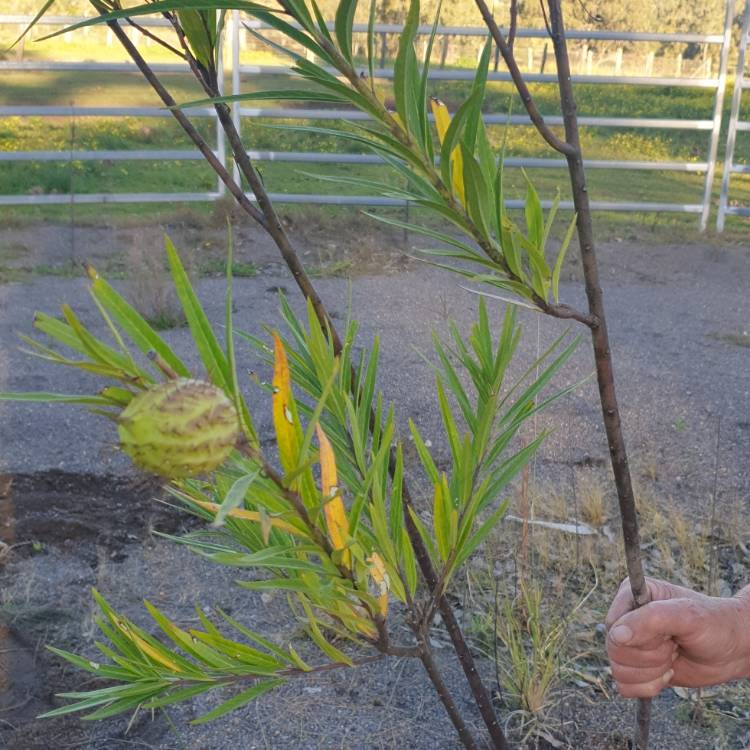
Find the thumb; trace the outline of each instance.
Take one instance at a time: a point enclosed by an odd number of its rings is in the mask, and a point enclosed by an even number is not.
[[[636,610],[626,613],[616,621],[609,631],[609,637],[616,646],[625,646],[635,648],[652,648],[667,639],[679,640],[688,637],[694,633],[700,614],[700,606],[694,599],[681,598],[668,600],[653,601]]]

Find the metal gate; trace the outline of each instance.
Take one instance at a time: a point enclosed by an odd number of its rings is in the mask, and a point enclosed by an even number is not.
[[[746,56],[748,40],[750,33],[750,0],[748,0],[744,12],[733,91],[733,95],[728,128],[724,167],[717,220],[717,232],[723,232],[726,215],[745,216],[750,216],[750,207],[745,207],[730,205],[730,182],[732,174],[750,174],[750,164],[734,164],[737,132],[750,132],[750,121],[740,120],[740,115],[743,91],[750,87],[750,79],[745,78],[746,68]]]
[[[586,74],[573,75],[574,82],[589,84],[700,88],[714,91],[712,119],[693,119],[621,117],[580,117],[581,126],[626,129],[650,129],[705,132],[707,136],[703,161],[588,160],[585,165],[591,169],[654,171],[704,174],[702,195],[691,203],[616,201],[591,201],[593,210],[607,211],[690,213],[699,215],[701,231],[707,227],[716,164],[734,12],[734,0],[727,0],[723,34],[671,34],[572,30],[567,32],[568,39],[633,42],[692,43],[709,45],[719,50],[719,66],[715,76],[712,70],[699,77],[639,75],[635,76]],[[219,184],[215,193],[122,193],[18,195],[0,195],[0,205],[130,202],[166,202],[215,200],[223,194],[223,185]],[[145,151],[65,151],[1,152],[0,161],[51,161],[113,159],[201,159],[197,151]],[[7,107],[0,107],[0,118],[14,116],[112,116],[171,117],[164,109],[116,107]],[[255,29],[268,28],[255,21],[243,22],[239,11],[233,11],[227,39],[231,46],[226,57],[232,73],[232,94],[240,93],[240,74],[289,75],[287,67],[268,65],[242,65],[240,58],[240,35],[244,24]],[[246,118],[359,120],[368,117],[363,113],[349,110],[249,107],[233,106],[234,123],[240,124]],[[325,152],[249,151],[250,158],[263,161],[372,164],[381,162],[376,155]],[[278,193],[270,196],[279,203],[374,205],[403,205],[402,201],[376,196],[352,196]],[[0,71],[43,70],[136,71],[135,65],[104,63],[7,62],[0,62]],[[565,161],[557,158],[508,158],[509,167],[556,168],[565,167]],[[444,37],[486,37],[485,27],[440,27],[437,32]],[[431,76],[434,80],[459,81],[474,78],[471,70],[432,69]],[[545,39],[548,33],[543,29],[519,29],[518,38]],[[221,131],[217,126],[216,154],[226,164],[227,152]],[[556,76],[542,73],[526,74],[527,81],[554,83]],[[157,72],[186,71],[184,65],[156,64],[152,68]],[[0,16],[0,23],[25,24],[31,19],[18,16]],[[504,124],[508,119],[504,113],[491,113],[486,116],[487,123]],[[68,24],[77,19],[46,17],[42,20],[49,25]],[[377,34],[398,33],[400,26],[376,25]],[[211,108],[187,111],[194,116],[216,118]],[[383,67],[375,71],[376,78],[392,79],[393,69]],[[531,121],[524,114],[511,117],[513,124],[529,126]],[[490,80],[509,81],[509,73],[490,72]],[[162,26],[167,21],[152,19],[142,25]],[[551,125],[562,125],[562,117],[547,117]],[[508,201],[511,208],[523,206],[522,201]],[[419,34],[431,33],[431,27],[420,27]],[[366,32],[366,26],[355,26],[355,31]],[[563,207],[572,207],[572,202],[562,202]]]

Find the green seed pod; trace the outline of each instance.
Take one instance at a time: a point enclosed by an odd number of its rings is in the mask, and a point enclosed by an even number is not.
[[[235,445],[239,435],[238,417],[235,408],[223,391],[207,382],[188,379],[174,379],[152,387],[134,397],[118,417],[118,429],[121,447],[139,468],[147,472],[174,479],[194,476],[213,471],[226,460]]]

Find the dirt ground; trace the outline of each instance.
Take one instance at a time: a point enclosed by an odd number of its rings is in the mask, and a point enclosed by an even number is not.
[[[153,501],[160,488],[135,476],[115,449],[113,427],[74,407],[0,404],[0,635],[0,746],[16,750],[135,748],[217,750],[261,748],[458,748],[451,725],[416,663],[395,660],[291,683],[215,725],[191,727],[187,723],[216,703],[211,695],[160,715],[87,724],[75,717],[41,722],[34,717],[58,703],[56,692],[81,688],[84,678],[44,650],[46,642],[93,655],[94,622],[89,590],[94,585],[120,610],[145,624],[141,601],[146,596],[181,624],[196,621],[195,608],[221,608],[281,643],[296,631],[283,598],[239,590],[232,584],[236,573],[211,566],[150,532],[180,530],[185,518]],[[695,517],[704,517],[716,482],[719,514],[750,513],[750,319],[747,302],[750,268],[747,248],[711,245],[657,246],[613,242],[601,247],[602,270],[624,424],[636,472],[652,473],[662,493]],[[440,451],[444,451],[430,373],[421,356],[430,352],[431,331],[445,332],[449,318],[466,328],[476,310],[476,297],[460,288],[457,278],[410,260],[411,239],[396,235],[364,240],[359,226],[332,245],[316,227],[292,226],[324,298],[339,321],[351,310],[362,323],[360,344],[367,345],[377,331],[382,337],[381,387],[396,404],[400,426],[412,417]],[[138,274],[123,258],[152,269],[146,256],[161,253],[163,227],[128,228],[43,226],[4,229],[0,242],[7,266],[24,270],[21,281],[0,284],[0,390],[84,391],[79,375],[61,371],[19,352],[17,333],[31,334],[34,310],[52,313],[67,301],[89,322],[96,314],[81,277],[67,273],[71,261],[87,260],[111,272],[120,287],[137,293]],[[547,481],[565,482],[572,466],[606,467],[607,447],[600,427],[595,384],[590,380],[540,418],[537,429],[557,425],[533,469]],[[248,271],[236,280],[236,326],[257,334],[277,321],[278,291],[285,288],[298,308],[296,292],[265,239],[252,231],[237,231],[237,259]],[[633,706],[589,687],[567,693],[554,718],[572,748],[626,748]],[[167,229],[199,270],[198,291],[213,321],[222,322],[224,282],[205,270],[223,253],[223,230],[175,225]],[[680,699],[669,690],[655,704],[653,748],[745,748],[739,733],[731,741],[686,720]],[[567,326],[528,314],[517,364],[519,372]],[[593,363],[585,340],[557,382],[560,387],[590,373]],[[447,647],[439,650],[444,670],[476,726],[470,699]],[[270,426],[270,408],[262,391],[248,386],[249,401],[262,430]],[[567,301],[582,304],[577,265],[571,261],[560,295]],[[164,333],[176,349],[195,364],[186,329],[177,327]],[[260,368],[252,352],[239,351],[244,370]],[[490,684],[494,665],[482,658]]]

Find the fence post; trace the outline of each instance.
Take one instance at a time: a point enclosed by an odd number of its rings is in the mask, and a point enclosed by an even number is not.
[[[616,52],[615,63],[615,72],[618,76],[620,74],[622,69],[623,55],[623,47],[618,47]]]
[[[645,75],[649,76],[653,74],[653,69],[655,54],[652,50],[647,56],[645,66]]]
[[[725,23],[720,58],[719,71],[713,117],[713,124],[709,146],[708,163],[705,179],[703,202],[703,207],[700,220],[700,231],[705,232],[710,214],[712,190],[715,173],[720,131],[721,127],[727,75],[728,58],[732,40],[732,28],[734,17],[734,0],[726,0]]]
[[[724,230],[725,218],[728,205],[728,195],[731,175],[733,170],[733,162],[736,139],[737,127],[739,119],[744,77],[748,36],[750,32],[750,2],[747,2],[744,11],[744,16],[740,41],[728,130],[725,156],[716,229],[720,233]]]

